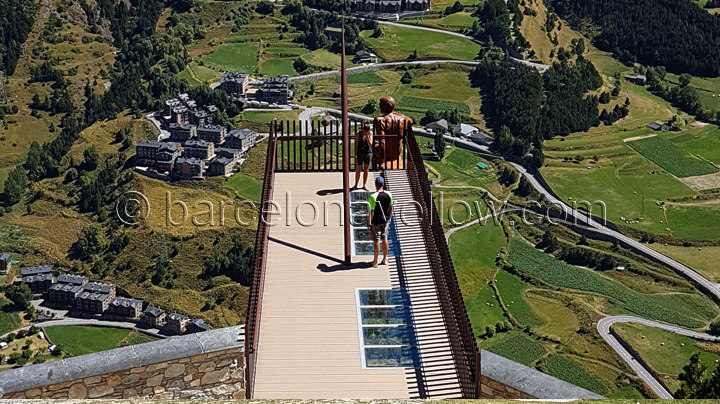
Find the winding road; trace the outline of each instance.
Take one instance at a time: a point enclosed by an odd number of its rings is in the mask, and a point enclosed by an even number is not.
[[[550,189],[546,188],[536,176],[520,164],[505,160],[514,167],[527,179],[534,189],[545,197],[553,205],[563,208],[567,220],[585,224],[595,231],[610,237],[638,252],[668,266],[691,281],[704,293],[716,302],[720,302],[720,288],[689,267],[673,259],[658,252],[643,244],[620,233],[596,221],[583,212],[576,210],[556,197]],[[670,392],[654,377],[652,373],[636,360],[630,352],[623,347],[620,343],[610,332],[610,327],[614,324],[620,322],[631,322],[665,330],[677,334],[700,340],[720,342],[720,338],[671,325],[633,316],[610,316],[598,321],[597,329],[601,336],[610,346],[660,398],[673,398]],[[488,148],[463,139],[451,138],[454,143],[467,149],[486,153],[490,152]],[[446,234],[446,238],[458,231],[490,218],[493,215],[488,215],[450,230]]]

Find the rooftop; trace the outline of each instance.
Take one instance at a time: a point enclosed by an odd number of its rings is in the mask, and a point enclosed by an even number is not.
[[[156,317],[166,312],[162,309],[158,307],[152,306],[148,306],[144,311],[145,314],[148,314],[154,317]]]
[[[89,282],[83,285],[83,290],[89,292],[94,293],[98,293],[107,294],[116,287],[112,284],[97,282]]]
[[[52,266],[47,266],[29,267],[21,268],[21,276],[25,277],[26,276],[34,275],[51,273],[52,268],[50,267]]]
[[[60,283],[65,283],[70,284],[81,285],[87,281],[89,279],[86,277],[81,275],[67,274],[61,274],[57,276],[57,282]]]
[[[86,291],[82,291],[77,297],[77,299],[85,300],[100,301],[105,301],[111,298],[109,294],[95,293],[94,293]]]
[[[44,273],[42,274],[30,275],[22,277],[22,282],[25,283],[41,282],[46,281],[52,281],[52,274],[48,273]]]
[[[11,259],[11,257],[9,253],[3,253],[1,254],[0,255],[0,261],[10,261]]]
[[[111,306],[135,307],[139,307],[138,306],[142,307],[144,301],[137,299],[121,297],[115,297],[110,303]]]
[[[249,129],[235,129],[228,132],[227,137],[236,137],[242,139],[250,135],[255,134],[255,132]]]
[[[82,290],[82,286],[64,283],[55,283],[49,288],[52,290],[67,292],[76,293]]]

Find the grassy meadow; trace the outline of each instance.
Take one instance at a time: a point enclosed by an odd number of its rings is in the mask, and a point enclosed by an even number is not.
[[[402,27],[385,25],[381,27],[383,35],[379,37],[372,37],[373,30],[362,31],[361,36],[380,57],[387,61],[406,60],[412,51],[417,51],[418,58],[431,57],[464,60],[473,60],[477,55],[481,46],[470,40],[448,34]]]
[[[137,344],[152,341],[156,339],[140,333],[134,330],[103,327],[81,326],[56,326],[46,328],[45,331],[48,339],[54,344],[61,346],[64,351],[71,356],[77,356],[112,349],[117,347]]]

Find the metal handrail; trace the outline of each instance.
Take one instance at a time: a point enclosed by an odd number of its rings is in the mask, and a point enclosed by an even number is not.
[[[277,121],[270,122],[270,127],[263,185],[261,197],[260,212],[256,234],[253,266],[254,274],[249,296],[249,301],[246,318],[246,327],[245,350],[248,360],[246,366],[246,384],[247,398],[253,398],[256,363],[256,354],[259,334],[266,267],[266,260],[269,231],[270,211],[263,208],[267,202],[272,200],[273,196],[274,177],[275,173]]]

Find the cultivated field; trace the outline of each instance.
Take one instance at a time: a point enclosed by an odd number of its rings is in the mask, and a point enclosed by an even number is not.
[[[631,147],[656,164],[677,177],[684,177],[697,176],[715,173],[718,171],[717,168],[704,161],[697,158],[686,151],[674,143],[660,136],[653,136],[628,143]]]

